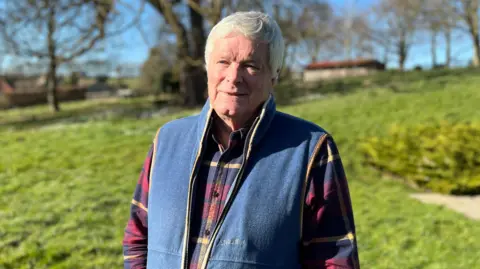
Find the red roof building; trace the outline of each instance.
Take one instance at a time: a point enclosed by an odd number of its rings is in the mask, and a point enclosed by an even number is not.
[[[345,68],[366,67],[371,68],[375,68],[383,70],[385,69],[385,65],[382,63],[376,60],[372,59],[356,59],[358,60],[340,61],[329,61],[312,63],[306,66],[305,70],[327,69]]]
[[[13,93],[14,89],[4,78],[0,78],[0,93],[4,93],[2,94],[9,93]]]
[[[306,66],[304,70],[304,81],[309,82],[354,76],[359,76],[368,75],[376,72],[385,70],[385,64],[373,59],[355,59],[357,60],[341,61],[332,61],[318,62],[312,63]]]

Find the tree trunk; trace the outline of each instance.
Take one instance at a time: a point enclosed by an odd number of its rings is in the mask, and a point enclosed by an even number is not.
[[[185,104],[189,106],[202,105],[205,101],[207,86],[206,73],[204,67],[204,52],[206,40],[204,28],[203,29],[204,20],[203,16],[195,9],[189,6],[189,10],[191,26],[191,38],[192,44],[191,57],[193,62],[188,64],[188,76],[191,81],[189,84],[190,89],[188,91],[189,93],[186,97]],[[200,0],[195,0],[196,4],[200,4]]]
[[[211,21],[212,26],[217,24],[221,19],[222,15],[222,11],[224,4],[225,4],[223,0],[215,0],[211,1],[212,14]]]
[[[203,29],[203,16],[195,11],[189,5],[191,28],[192,33],[190,41],[186,28],[173,10],[172,1],[168,0],[149,0],[149,3],[164,17],[166,21],[171,27],[176,36],[177,54],[177,59],[180,75],[180,92],[183,96],[183,104],[187,106],[194,106],[203,103],[204,99],[204,94],[206,87],[206,74],[203,67],[203,60],[205,40],[205,35]],[[200,0],[195,0],[198,4]]]
[[[351,50],[352,52],[352,46],[351,42],[350,33],[348,33],[344,40],[344,47],[345,59],[348,60],[352,60],[352,55]]]
[[[183,104],[188,105],[192,103],[191,98],[194,94],[190,76],[191,70],[191,66],[188,62],[189,52],[188,40],[186,31],[182,28],[182,33],[176,36],[177,42],[177,59],[179,66],[180,73],[179,76],[179,87],[180,92],[183,96]]]
[[[389,58],[390,48],[389,50],[389,45],[385,45],[384,48],[383,62],[386,66],[387,65]]]
[[[57,90],[58,84],[56,76],[56,72],[57,68],[55,58],[53,61],[51,58],[50,62],[48,75],[47,84],[47,99],[52,111],[55,112],[61,111],[60,110],[57,94]]]
[[[480,66],[480,38],[478,32],[474,35],[472,35],[474,46],[474,53],[472,61],[473,66],[477,67]]]
[[[437,48],[436,43],[437,31],[432,29],[431,34],[431,48],[432,64],[432,68],[436,68],[437,64],[436,50]]]
[[[204,103],[204,94],[206,87],[206,75],[201,64],[203,61],[199,63],[193,59],[190,54],[187,32],[184,29],[179,37],[177,34],[177,57],[180,67],[180,91],[183,96],[183,105],[188,106],[195,106]]]
[[[399,59],[399,67],[401,71],[404,71],[404,69],[406,58],[406,53],[407,55],[406,48],[406,44],[404,40],[400,40],[402,41],[399,41],[398,53]]]
[[[479,8],[479,3],[476,1],[469,1],[464,8],[466,13],[465,20],[469,28],[469,32],[473,43],[474,49],[474,53],[472,61],[473,66],[478,67],[480,63],[480,47],[479,24],[478,14]]]
[[[401,71],[404,71],[405,64],[407,56],[408,50],[407,37],[407,33],[404,29],[400,35],[400,39],[398,43],[398,49],[399,63],[399,67]]]
[[[445,65],[447,68],[450,67],[451,63],[451,29],[449,28],[445,30],[444,35],[445,33],[446,50],[445,61]]]
[[[54,36],[56,26],[55,21],[55,8],[53,5],[49,5],[48,35],[48,53],[50,62],[49,67],[47,83],[47,99],[52,111],[55,112],[61,111],[60,110],[59,104],[57,96],[57,83],[56,74],[57,70],[56,47]]]

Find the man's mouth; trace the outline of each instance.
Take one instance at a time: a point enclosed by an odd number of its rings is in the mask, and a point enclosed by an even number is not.
[[[246,96],[248,95],[244,93],[228,92],[223,92],[226,94],[230,96],[239,97]]]

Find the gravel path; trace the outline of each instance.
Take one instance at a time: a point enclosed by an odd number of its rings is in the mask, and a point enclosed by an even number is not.
[[[448,208],[463,214],[468,217],[472,219],[480,220],[480,195],[476,196],[458,196],[446,195],[430,193],[417,193],[410,196],[425,203],[433,204],[442,205]]]

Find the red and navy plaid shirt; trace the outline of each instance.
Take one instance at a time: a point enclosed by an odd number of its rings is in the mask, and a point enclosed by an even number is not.
[[[302,268],[326,268],[330,269],[345,268],[359,268],[358,256],[356,244],[355,229],[349,193],[346,178],[338,152],[333,141],[330,136],[322,146],[316,159],[316,164],[311,173],[311,180],[305,202],[303,225],[303,240],[300,252]],[[198,175],[199,184],[196,190],[189,248],[189,269],[196,269],[200,267],[211,235],[224,207],[229,189],[241,165],[243,154],[243,148],[248,129],[240,129],[230,135],[229,146],[225,149],[210,135],[201,168]],[[126,228],[123,242],[124,248],[124,262],[125,268],[132,269],[146,268],[147,246],[147,232],[149,174],[153,150],[151,148],[145,162],[133,198],[131,208],[131,215]]]

